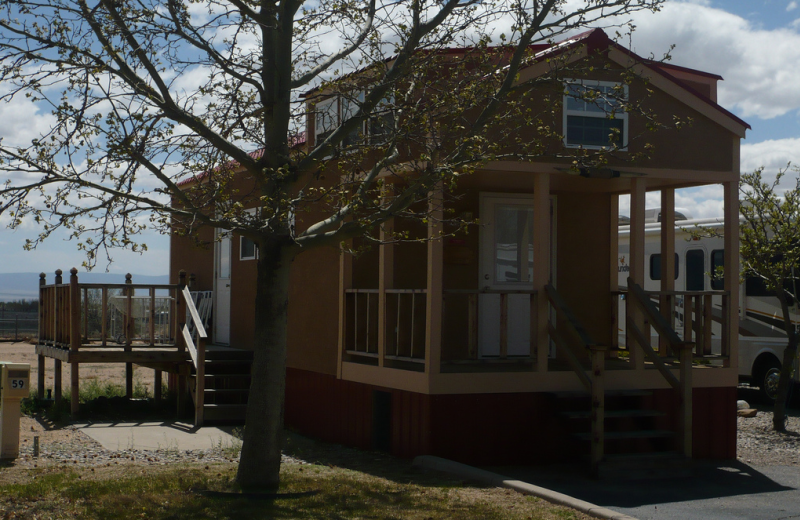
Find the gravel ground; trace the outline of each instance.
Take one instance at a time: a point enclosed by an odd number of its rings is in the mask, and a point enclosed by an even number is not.
[[[204,450],[183,450],[167,447],[156,450],[145,450],[129,449],[116,451],[108,450],[81,431],[71,426],[56,430],[32,431],[40,429],[32,418],[23,418],[23,433],[20,444],[20,457],[12,464],[17,468],[26,468],[71,465],[94,467],[124,464],[151,465],[198,462],[238,462],[238,445],[220,446]],[[790,410],[787,422],[787,432],[779,433],[772,430],[772,411],[767,407],[761,406],[755,418],[738,417],[738,460],[756,466],[783,465],[800,465],[800,415],[797,410]],[[33,433],[40,435],[39,457],[34,457]],[[284,455],[283,461],[287,463],[306,463],[299,459]]]
[[[153,450],[126,449],[122,450],[107,450],[95,440],[73,426],[68,426],[57,429],[40,429],[38,422],[31,418],[23,417],[21,422],[20,457],[10,464],[14,468],[25,469],[57,466],[84,467],[97,467],[123,465],[155,466],[179,463],[193,463],[200,462],[213,463],[238,462],[239,452],[239,444],[223,445],[203,450],[182,450],[167,446],[161,449]],[[304,464],[304,461],[284,455],[282,462]],[[39,436],[39,456],[34,456],[34,434]]]
[[[760,406],[757,416],[753,418],[738,417],[737,455],[740,461],[755,466],[788,465],[800,465],[800,417],[796,409],[788,410],[787,416],[786,431],[782,433],[776,432],[772,429],[773,413],[768,407]]]

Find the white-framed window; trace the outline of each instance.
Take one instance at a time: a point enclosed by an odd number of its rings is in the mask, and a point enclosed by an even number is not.
[[[256,243],[252,240],[244,236],[240,236],[240,250],[239,261],[256,260],[258,257],[258,248]]]
[[[568,147],[581,147],[591,149],[611,148],[626,149],[628,144],[628,115],[623,104],[628,100],[628,87],[619,83],[588,80],[567,80],[565,85],[563,118],[564,130],[564,144]]]
[[[319,143],[329,136],[338,126],[356,115],[365,98],[365,91],[361,90],[352,92],[347,95],[335,95],[316,103],[315,112],[315,143]],[[373,112],[363,125],[354,129],[342,142],[345,147],[359,144],[363,138],[368,144],[379,144],[385,141],[395,128],[394,96],[390,94],[378,103]]]
[[[337,96],[333,96],[315,103],[315,143],[319,143],[329,136],[339,125],[339,100]]]
[[[240,236],[239,253],[239,261],[255,260],[258,259],[258,245],[252,240],[244,236]],[[257,215],[257,208],[246,209],[246,213],[253,215]]]

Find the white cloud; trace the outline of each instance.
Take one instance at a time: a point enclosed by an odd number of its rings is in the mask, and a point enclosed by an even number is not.
[[[800,137],[796,138],[789,138],[761,141],[763,142],[743,144],[741,147],[741,171],[745,172],[749,172],[764,166],[765,172],[776,172],[778,169],[786,167],[787,163],[791,162],[796,165],[800,166]]]
[[[789,12],[797,8],[799,6],[798,5],[797,1],[792,1],[787,5],[786,10],[788,12]]]
[[[719,74],[726,79],[719,84],[719,102],[728,108],[737,108],[743,117],[773,118],[800,109],[800,68],[792,65],[800,61],[800,34],[789,28],[769,30],[759,29],[742,17],[698,3],[675,2],[666,4],[660,13],[639,13],[634,18],[637,28],[633,39],[635,52],[646,56],[652,53],[659,57],[671,44],[675,44],[672,63]]]

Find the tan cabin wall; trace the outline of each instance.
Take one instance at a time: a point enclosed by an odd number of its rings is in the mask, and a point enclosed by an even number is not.
[[[170,258],[169,279],[172,284],[178,283],[180,270],[186,271],[187,275],[195,274],[195,281],[194,290],[213,290],[214,276],[214,266],[213,230],[209,228],[202,228],[198,235],[199,243],[190,237],[171,235],[170,242]]]
[[[610,260],[610,222],[611,194],[558,193],[557,198],[557,247],[556,288],[590,336],[600,344],[609,345],[611,340],[611,306],[604,302],[610,302],[609,284]],[[564,322],[559,322],[558,326],[564,338],[571,338],[572,334],[567,334]]]

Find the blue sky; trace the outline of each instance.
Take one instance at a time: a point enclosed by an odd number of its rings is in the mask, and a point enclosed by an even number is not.
[[[719,85],[719,103],[752,125],[742,145],[742,171],[748,171],[763,165],[769,173],[791,161],[800,165],[800,0],[670,0],[658,14],[638,14],[634,19],[637,28],[632,41],[634,51],[643,56],[660,56],[674,43],[672,63],[721,75],[724,79]],[[54,236],[31,253],[22,250],[25,239],[37,233],[32,225],[14,232],[0,227],[0,272],[53,272],[57,267],[65,270],[80,265],[84,259],[73,243]],[[149,249],[144,255],[121,252],[114,253],[114,263],[107,268],[112,272],[155,275],[167,273],[169,258],[168,237],[151,234],[144,237]],[[9,140],[31,140],[39,130],[46,128],[51,117],[22,99],[10,104],[0,104],[0,135]],[[720,216],[722,209],[722,194],[718,187],[705,187],[692,190],[679,190],[676,196],[677,204],[698,217]],[[648,197],[648,205],[658,205],[657,193]],[[620,204],[623,214],[627,209],[627,201],[623,199]],[[96,269],[106,270],[106,263],[101,261]]]

